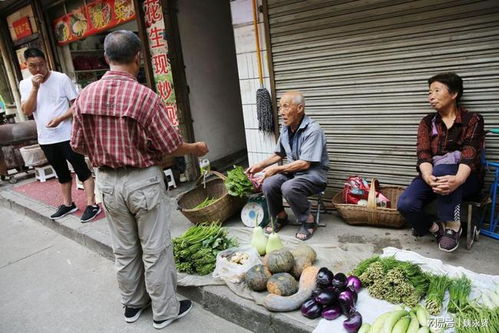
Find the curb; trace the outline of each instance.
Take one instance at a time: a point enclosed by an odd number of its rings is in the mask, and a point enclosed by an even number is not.
[[[228,287],[222,286],[185,287],[178,286],[177,292],[199,304],[205,309],[220,317],[232,322],[239,326],[254,332],[269,332],[304,333],[313,331],[319,321],[314,321],[309,325],[304,324],[286,313],[272,313],[250,301],[236,296]],[[54,208],[34,200],[28,198],[23,195],[11,190],[0,191],[0,206],[11,209],[20,214],[25,215],[39,222],[66,237],[77,242],[113,262],[114,258],[110,244],[110,238],[107,232],[107,226],[97,229],[93,223],[82,224],[77,217],[70,215],[56,221],[52,220],[48,217]]]

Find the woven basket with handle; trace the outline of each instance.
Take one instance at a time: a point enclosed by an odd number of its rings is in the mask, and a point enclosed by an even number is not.
[[[217,171],[211,171],[208,173],[218,177],[206,181],[206,186],[202,183],[203,176],[198,180],[196,188],[179,195],[177,198],[177,206],[184,216],[194,224],[219,222],[222,223],[241,209],[246,200],[241,198],[230,196],[224,184],[225,176]],[[193,208],[208,198],[217,198],[214,202],[207,206],[202,208]]]
[[[396,209],[398,199],[404,190],[404,187],[394,186],[389,186],[381,187],[380,190],[391,202],[391,208],[376,207],[376,196],[374,183],[376,179],[373,179],[371,183],[367,206],[363,206],[355,204],[348,204],[344,202],[343,192],[337,193],[332,200],[333,204],[342,218],[350,225],[365,225],[385,227],[400,228],[405,227],[405,220]]]

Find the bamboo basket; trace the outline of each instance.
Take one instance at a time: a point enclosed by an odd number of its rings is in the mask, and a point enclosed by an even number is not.
[[[230,196],[224,184],[225,176],[219,172],[213,171],[208,172],[218,177],[207,181],[205,188],[202,183],[202,177],[198,180],[196,188],[179,195],[177,198],[177,207],[185,217],[194,224],[206,223],[223,223],[230,217],[240,210],[246,201],[246,199]],[[202,208],[193,208],[204,201],[207,197],[214,198],[218,198],[214,202],[207,206]]]
[[[391,202],[391,206],[396,208],[389,208],[377,207],[376,203],[375,188],[374,184],[375,178],[371,183],[367,206],[362,206],[355,204],[345,204],[342,191],[335,195],[332,200],[333,204],[342,218],[350,225],[367,225],[381,227],[401,228],[405,226],[405,220],[396,209],[398,199],[404,190],[404,187],[394,186],[389,186],[381,187],[380,190]]]

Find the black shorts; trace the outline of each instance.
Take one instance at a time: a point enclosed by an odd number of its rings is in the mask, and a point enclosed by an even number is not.
[[[40,145],[49,163],[53,167],[58,178],[59,183],[61,184],[73,181],[67,163],[69,161],[78,177],[79,180],[83,182],[91,176],[91,172],[86,163],[83,155],[77,153],[72,150],[69,141],[66,141],[53,144]]]

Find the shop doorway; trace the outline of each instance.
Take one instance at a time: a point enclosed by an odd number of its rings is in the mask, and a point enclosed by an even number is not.
[[[220,170],[230,167],[235,164],[247,164],[247,156],[245,134],[234,39],[229,1],[180,0],[170,0],[169,5],[170,10],[175,7],[176,18],[182,56],[185,67],[185,75],[194,137],[195,141],[206,141],[211,151],[207,156],[211,163],[212,167]]]

